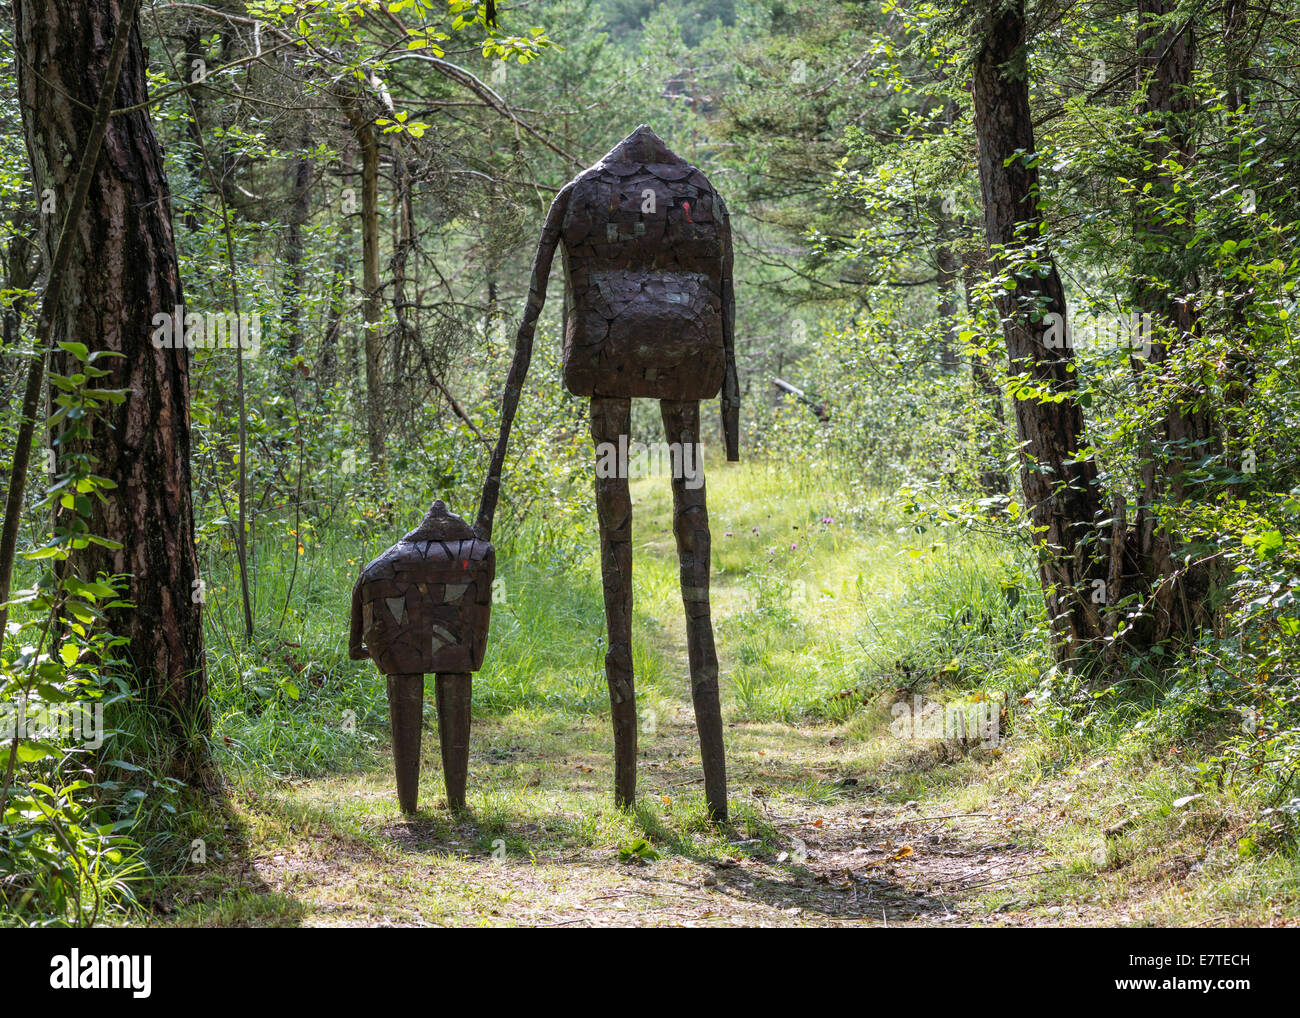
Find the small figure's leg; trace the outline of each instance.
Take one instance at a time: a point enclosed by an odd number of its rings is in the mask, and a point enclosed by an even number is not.
[[[610,693],[615,747],[615,801],[619,807],[630,808],[634,802],[636,779],[637,725],[631,649],[632,601],[631,503],[628,479],[619,468],[612,471],[615,476],[601,477],[598,468],[595,486],[601,541],[602,572],[608,640],[605,668]],[[598,461],[609,461],[608,447],[618,450],[620,436],[627,436],[630,430],[630,399],[593,396],[591,407],[591,431]]]
[[[435,685],[441,752],[448,805],[453,811],[464,810],[468,767],[472,677],[470,673],[437,673]]]
[[[387,690],[390,709],[391,734],[399,805],[404,813],[416,813],[420,764],[424,679],[422,674],[387,675]]]
[[[674,529],[678,552],[682,591],[686,620],[692,697],[700,741],[707,805],[714,821],[721,823],[727,821],[726,778],[718,679],[718,665],[711,620],[709,599],[710,543],[702,461],[699,457],[699,402],[661,400],[661,411],[668,441],[676,446],[673,462]]]

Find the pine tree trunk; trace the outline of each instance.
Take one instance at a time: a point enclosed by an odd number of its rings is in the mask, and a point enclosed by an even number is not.
[[[333,388],[337,371],[339,339],[346,300],[347,282],[350,270],[348,253],[351,239],[348,223],[344,219],[337,238],[329,291],[329,299],[316,373],[317,387],[320,392],[327,392]]]
[[[301,352],[303,335],[302,316],[303,293],[305,288],[306,270],[304,262],[304,228],[310,216],[310,194],[312,178],[312,164],[305,151],[310,147],[310,139],[304,131],[300,144],[304,151],[292,164],[291,193],[288,215],[285,249],[286,272],[282,308],[285,336],[286,356],[291,359]]]
[[[1186,476],[1190,467],[1217,447],[1217,427],[1208,406],[1208,395],[1198,379],[1177,379],[1169,364],[1170,355],[1188,342],[1198,328],[1198,311],[1188,295],[1197,288],[1196,279],[1184,267],[1193,224],[1168,221],[1145,203],[1139,207],[1135,224],[1134,309],[1151,317],[1149,362],[1135,365],[1145,390],[1156,391],[1169,405],[1141,460],[1141,493],[1136,525],[1144,581],[1152,589],[1150,631],[1143,634],[1143,642],[1160,642],[1172,636],[1188,638],[1206,621],[1203,605],[1212,580],[1204,568],[1178,570],[1175,551],[1179,538],[1157,517],[1160,505],[1184,502],[1188,496]],[[1142,112],[1155,121],[1144,144],[1144,176],[1149,201],[1181,201],[1176,182],[1162,164],[1171,158],[1185,168],[1193,159],[1190,121],[1195,111],[1191,92],[1196,50],[1192,24],[1163,21],[1175,8],[1174,0],[1138,0],[1138,75],[1145,92]],[[1179,217],[1191,217],[1190,206]]]
[[[179,777],[194,777],[202,766],[202,736],[210,731],[191,489],[188,355],[184,349],[156,349],[151,339],[155,313],[171,313],[183,303],[162,154],[145,110],[111,117],[90,190],[92,197],[76,224],[76,245],[54,323],[54,338],[125,355],[100,362],[112,373],[98,384],[129,391],[124,403],[108,407],[85,451],[96,457],[98,472],[118,484],[106,503],[92,502],[91,532],[121,543],[118,550],[93,545],[78,553],[72,564],[83,576],[130,573],[129,598],[134,607],[109,612],[108,627],[129,641],[126,647],[139,687],[164,714],[181,747],[175,758]],[[52,187],[59,212],[67,208],[120,11],[118,0],[92,4],[53,4],[19,0],[15,5],[15,31],[20,97],[37,190]],[[114,107],[132,107],[146,100],[145,67],[138,31],[132,31]],[[63,217],[44,216],[44,244],[53,249]],[[51,369],[66,374],[75,369],[60,352]]]
[[[1006,425],[1003,392],[994,378],[985,355],[975,352],[970,355],[970,365],[974,392],[983,398],[995,428],[983,430],[977,441],[981,465],[980,486],[987,495],[1010,494],[1010,480],[1002,466],[1005,450]],[[975,292],[975,254],[971,253],[962,261],[962,278],[965,308],[968,318],[973,322],[978,320]]]
[[[362,166],[362,189],[361,202],[365,336],[365,366],[368,443],[372,469],[382,474],[384,470],[385,444],[383,373],[383,334],[381,328],[382,313],[379,289],[379,222],[378,199],[379,169],[379,144],[375,125],[365,112],[360,99],[349,99],[347,111],[358,142]]]
[[[194,191],[185,205],[183,224],[186,230],[192,233],[198,230],[197,210],[203,191],[203,184],[206,178],[204,163],[202,134],[203,130],[204,89],[198,86],[194,79],[200,67],[206,68],[207,55],[202,41],[203,37],[202,27],[191,26],[184,36],[184,52],[182,73],[191,86],[188,93],[186,129],[187,145],[185,152],[185,160]]]
[[[973,71],[974,117],[987,237],[994,272],[1013,272],[1013,286],[997,300],[1012,374],[1027,373],[1032,383],[1063,399],[1053,402],[1030,397],[1014,400],[1021,451],[1020,476],[1028,511],[1039,532],[1039,570],[1062,660],[1086,656],[1103,630],[1094,580],[1106,580],[1098,546],[1096,525],[1102,510],[1095,462],[1077,454],[1084,441],[1084,426],[1070,349],[1046,346],[1047,314],[1067,315],[1063,288],[1050,253],[1041,247],[1038,176],[1033,156],[1036,152],[1029,99],[1023,0],[1015,0],[986,17]],[[1038,269],[1015,271],[1008,267],[1009,254],[1024,249],[1026,241],[1040,245],[1033,260]]]
[[[390,262],[393,290],[392,302],[394,321],[391,334],[392,376],[395,382],[394,410],[399,420],[414,412],[417,399],[415,388],[411,381],[416,375],[414,368],[416,359],[424,356],[414,322],[408,312],[408,286],[407,263],[414,244],[414,213],[412,201],[411,171],[401,140],[394,135],[391,145],[394,208],[393,227],[393,252]]]
[[[1256,383],[1254,366],[1256,362],[1249,325],[1251,289],[1247,280],[1234,283],[1237,291],[1230,296],[1227,329],[1228,347],[1224,385],[1225,419],[1224,424],[1225,440],[1229,446],[1230,462],[1240,470],[1245,464],[1245,457],[1254,444],[1246,408]],[[1227,62],[1226,85],[1226,105],[1233,115],[1245,119],[1250,114],[1251,94],[1247,72],[1252,48],[1251,26],[1245,0],[1226,0],[1223,9],[1223,47]],[[1238,499],[1244,496],[1247,487],[1239,482],[1228,486],[1229,498]],[[1238,140],[1238,158],[1242,164],[1246,164],[1245,142]],[[1240,229],[1230,231],[1228,239],[1242,241],[1247,231]],[[1243,194],[1243,213],[1253,202],[1249,195]]]
[[[938,291],[937,328],[941,336],[940,362],[943,373],[954,374],[960,369],[959,345],[957,277],[958,261],[947,238],[951,230],[951,221],[944,215],[941,219],[941,241],[935,252]]]

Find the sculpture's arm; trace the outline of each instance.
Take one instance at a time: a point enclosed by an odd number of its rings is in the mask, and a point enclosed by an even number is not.
[[[721,402],[721,409],[728,461],[739,461],[739,420],[740,394],[735,355],[734,330],[735,308],[733,274],[733,254],[731,230],[728,212],[722,198],[718,196],[723,242],[722,271],[723,335],[725,362],[725,372]]]
[[[359,578],[354,585],[351,601],[349,645],[349,658],[353,660],[364,660],[371,656],[369,651],[363,644],[363,627],[361,593],[361,579]]]
[[[536,323],[544,306],[547,285],[554,254],[559,242],[562,223],[572,189],[571,184],[560,191],[550,207],[538,245],[532,269],[529,291],[523,320],[517,332],[515,352],[502,398],[500,431],[484,484],[474,530],[481,540],[489,541],[500,489],[501,477],[510,431],[529,366]]]

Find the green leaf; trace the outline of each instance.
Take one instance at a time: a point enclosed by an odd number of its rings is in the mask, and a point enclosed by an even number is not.
[[[34,742],[21,742],[17,747],[17,759],[24,763],[30,763],[58,755],[57,748],[45,744]]]
[[[1260,558],[1268,559],[1274,556],[1284,545],[1284,539],[1281,533],[1275,529],[1261,534],[1248,534],[1242,538],[1242,543],[1253,549]]]

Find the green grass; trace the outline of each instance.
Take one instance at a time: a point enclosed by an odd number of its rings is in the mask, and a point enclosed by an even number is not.
[[[790,469],[757,464],[714,468],[710,482],[714,609],[729,716],[744,720],[843,721],[885,689],[932,683],[977,685],[1036,672],[1043,665],[1037,588],[1010,553],[986,540],[915,546],[880,502],[864,507],[835,489],[814,499],[798,494],[822,487],[817,475],[792,476]],[[313,774],[363,758],[384,735],[385,703],[371,665],[346,660],[346,610],[352,582],[363,564],[403,533],[420,514],[416,507],[363,542],[337,532],[303,544],[292,593],[293,541],[266,542],[254,555],[260,566],[256,645],[245,648],[239,635],[236,577],[218,571],[208,594],[210,675],[219,718],[216,726],[227,762],[292,775]],[[551,709],[579,716],[599,715],[608,705],[603,673],[605,633],[594,520],[557,549],[543,528],[498,529],[498,571],[505,597],[494,607],[488,657],[474,681],[474,707],[478,716]],[[683,620],[671,523],[671,493],[663,478],[634,482],[634,664],[639,695],[653,701],[684,689]],[[344,732],[343,717],[355,719],[355,733]]]
[[[732,814],[725,830],[706,823],[690,703],[668,481],[634,482],[634,663],[642,725],[638,809],[626,814],[613,808],[601,590],[594,519],[564,532],[528,524],[496,533],[506,600],[495,606],[487,661],[475,678],[469,815],[455,818],[444,809],[430,696],[419,815],[402,818],[393,799],[383,683],[370,663],[346,660],[346,615],[351,585],[361,566],[412,525],[423,507],[305,541],[289,597],[294,545],[267,541],[259,550],[258,641],[248,648],[229,627],[239,616],[234,579],[214,569],[208,612],[216,746],[229,786],[220,802],[180,811],[167,851],[203,840],[207,862],[177,864],[146,900],[142,921],[182,925],[831,924],[878,922],[1013,924],[1270,923],[1295,917],[1300,870],[1287,842],[1266,842],[1252,855],[1237,848],[1254,829],[1260,801],[1233,782],[1205,778],[1204,762],[1216,743],[1187,727],[1198,706],[1166,682],[1126,682],[1113,697],[1093,702],[1049,668],[1037,582],[1022,550],[958,531],[920,532],[896,516],[885,496],[864,502],[847,487],[808,470],[762,463],[709,466],[714,618],[720,652]],[[997,747],[899,738],[890,731],[891,706],[917,696],[940,702],[1006,697],[1008,730]]]

